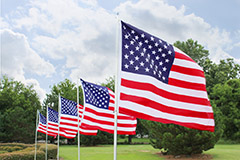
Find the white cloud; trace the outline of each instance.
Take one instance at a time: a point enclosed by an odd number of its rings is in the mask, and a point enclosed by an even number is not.
[[[42,98],[44,91],[44,90],[40,88],[39,84],[36,80],[32,79],[27,79],[25,78],[25,74],[27,73],[40,76],[45,76],[49,77],[50,76],[55,72],[55,68],[54,67],[51,63],[46,61],[39,56],[29,45],[28,41],[25,35],[18,33],[12,31],[8,29],[3,29],[5,30],[0,30],[1,38],[1,55],[2,61],[1,59],[2,73],[3,75],[7,75],[26,84],[31,81],[32,83],[34,80],[35,87],[40,91],[39,94]]]
[[[33,0],[28,11],[21,12],[22,16],[13,20],[17,29],[27,29],[32,36],[30,46],[39,54],[61,63],[62,68],[59,75],[69,77],[74,81],[80,77],[85,78],[94,82],[99,81],[104,81],[104,79],[115,74],[116,60],[115,45],[117,21],[114,14],[109,13],[98,5],[96,0],[89,1],[83,0],[80,2],[73,0],[63,0],[59,1],[51,0]],[[226,51],[232,44],[230,37],[229,32],[212,27],[211,25],[204,21],[204,19],[193,14],[186,14],[184,5],[179,9],[169,5],[164,0],[141,0],[135,3],[131,1],[127,1],[118,6],[114,11],[120,13],[120,18],[125,21],[161,38],[171,43],[178,41],[185,41],[190,38],[197,41],[210,51],[210,55],[216,63],[220,59],[229,56]],[[24,74],[25,69],[19,69],[20,75]],[[27,65],[19,64],[19,68],[23,68]],[[79,3],[85,3],[88,6],[83,6]]]

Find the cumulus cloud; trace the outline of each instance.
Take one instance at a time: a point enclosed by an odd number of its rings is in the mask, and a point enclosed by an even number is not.
[[[27,39],[25,35],[18,33],[12,31],[8,29],[2,29],[4,30],[0,30],[1,40],[1,57],[2,74],[7,75],[15,79],[23,82],[27,85],[29,81],[33,82],[33,79],[30,80],[25,78],[25,73],[27,73],[40,76],[50,76],[55,72],[55,68],[54,67],[51,63],[46,61],[42,58],[30,47]],[[40,88],[39,84],[35,79],[34,81],[35,87],[37,87],[40,92],[41,96],[43,96],[44,91]]]
[[[58,67],[59,75],[63,77],[72,79],[74,81],[81,77],[94,82],[104,81],[109,76],[114,75],[116,70],[116,60],[115,45],[117,25],[117,20],[114,14],[107,11],[99,6],[96,0],[87,1],[63,0],[59,1],[51,0],[32,0],[27,11],[23,12],[19,11],[20,17],[13,19],[14,25],[11,27],[21,30],[27,30],[31,35],[31,41],[28,42],[25,36],[14,33],[16,37],[22,37],[21,44],[29,44],[22,48],[32,53],[38,53],[57,63],[62,67]],[[136,2],[129,1],[124,2],[115,8],[114,12],[120,14],[119,18],[167,41],[171,43],[178,41],[185,41],[190,38],[197,41],[210,51],[210,57],[216,62],[223,58],[232,57],[226,52],[232,44],[229,32],[210,25],[204,19],[193,14],[186,14],[185,7],[177,8],[168,4],[162,0],[140,0]],[[17,68],[18,75],[24,76],[24,72],[33,72],[39,75],[50,76],[54,71],[54,67],[49,63],[40,58],[39,62],[27,63],[19,63],[18,66],[8,66],[9,71],[13,67]],[[34,59],[35,54],[31,54],[28,58],[24,58],[25,62]],[[46,68],[50,68],[50,72],[46,72]],[[41,64],[46,64],[39,68]],[[19,62],[13,58],[15,62]]]

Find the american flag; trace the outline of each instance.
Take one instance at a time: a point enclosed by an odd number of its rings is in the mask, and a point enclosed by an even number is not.
[[[38,124],[37,131],[42,133],[44,134],[48,133],[46,132],[47,128],[47,121],[45,116],[43,116],[40,112],[39,115],[39,120]],[[52,136],[56,137],[57,133],[48,132],[49,137],[50,136]]]
[[[78,114],[77,103],[75,102],[62,97],[60,97],[61,110],[60,123],[60,130],[71,133],[76,134],[78,131]],[[97,135],[97,130],[93,129],[85,128],[83,129],[80,125],[79,132],[80,130],[80,134],[89,135]],[[80,114],[79,116],[81,116]],[[80,121],[80,118],[79,119]]]
[[[58,114],[59,116],[58,112],[48,107],[47,125],[48,125],[47,127],[48,133],[52,133],[58,135],[58,121],[59,120],[58,116],[59,118]],[[76,133],[69,132],[66,130],[62,130],[60,127],[59,134],[59,135],[69,139],[72,138],[76,137]]]
[[[101,86],[81,80],[84,96],[85,100],[84,105],[85,109],[83,113],[82,127],[90,127],[111,133],[112,135],[114,132],[114,113],[115,95],[113,91],[106,87]],[[117,133],[118,134],[125,134],[132,135],[137,133],[135,133],[137,122],[135,117],[134,117],[122,114],[118,114]]]
[[[202,68],[188,56],[178,49],[164,41],[135,27],[121,21],[122,27],[122,54],[120,54],[119,83],[119,93],[120,97],[119,102],[119,112],[135,116],[135,117],[165,123],[171,123],[181,125],[189,128],[203,130],[214,131],[214,119],[213,112],[206,90],[205,77]]]

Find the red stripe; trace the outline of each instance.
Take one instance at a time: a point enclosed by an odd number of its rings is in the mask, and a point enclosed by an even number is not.
[[[181,53],[175,51],[175,58],[186,60],[191,61],[196,63],[193,59]]]
[[[204,72],[202,70],[190,68],[180,66],[174,65],[172,65],[170,73],[172,71],[173,71],[184,74],[192,76],[196,76],[203,77],[204,79],[205,75],[204,77]]]
[[[61,119],[70,121],[77,122],[78,120],[77,116],[76,118],[73,118],[61,116]]]
[[[188,82],[180,80],[179,80],[172,78],[169,77],[168,82],[169,85],[175,86],[183,88],[191,89],[195,90],[206,91],[206,85],[197,83]]]
[[[130,135],[134,135],[137,133],[134,131],[121,131],[117,130],[117,134],[127,135],[125,134]],[[113,134],[114,134],[114,130],[103,128],[99,126],[96,126],[93,128],[103,131]],[[94,126],[92,126],[87,124],[82,124],[85,126],[83,127],[89,128]]]
[[[97,118],[93,118],[85,115],[84,118],[85,120],[89,120],[89,121],[104,125],[107,125],[114,126],[114,122],[105,121],[96,119]]]
[[[145,119],[148,120],[155,121],[168,124],[171,123],[171,124],[175,124],[179,125],[193,129],[203,130],[207,130],[213,132],[214,132],[214,126],[200,125],[202,124],[192,123],[185,123],[176,121],[168,120],[166,119],[153,117],[148,115],[141,112],[138,112],[131,110],[121,107],[119,107],[119,111],[120,113],[132,115],[136,117],[137,118]]]
[[[130,101],[138,104],[148,108],[152,108],[158,111],[175,115],[178,115],[187,117],[204,118],[209,119],[213,119],[213,113],[202,112],[194,111],[183,109],[175,108],[161,104],[143,97],[134,96],[121,93],[120,96],[120,100],[126,101]]]
[[[89,112],[96,115],[103,117],[110,118],[114,119],[114,114],[111,114],[102,112],[98,112],[90,108],[86,107],[85,110],[85,112]],[[85,116],[84,117],[85,119]]]
[[[78,127],[78,124],[76,124],[65,122],[61,122],[60,120],[60,128],[61,126],[61,125],[65,125],[73,127]]]
[[[194,104],[198,104],[202,105],[211,106],[209,101],[208,99],[195,97],[188,96],[172,93],[158,88],[152,84],[140,82],[130,81],[132,80],[127,80],[122,78],[121,81],[121,85],[126,87],[129,88],[136,89],[140,90],[149,91],[167,99],[168,99],[176,101],[190,103]]]

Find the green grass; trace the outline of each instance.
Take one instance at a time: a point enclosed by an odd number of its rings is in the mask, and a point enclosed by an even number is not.
[[[215,145],[214,149],[212,149],[208,151],[204,152],[204,153],[212,155],[214,160],[240,160],[240,144],[218,144],[216,145]]]
[[[118,145],[117,148],[117,158],[120,160],[162,160],[165,158],[160,157],[157,153],[161,152],[157,149],[155,149],[150,145]],[[204,154],[209,154],[213,156],[213,160],[240,160],[240,144],[217,144],[214,149],[204,152]],[[111,145],[102,145],[104,146],[90,147],[81,147],[80,151],[81,159],[82,160],[112,160],[113,158],[113,146]],[[60,146],[60,157],[64,158],[64,160],[77,160],[78,154],[77,150],[77,146],[70,145],[66,145],[64,146]]]
[[[146,159],[153,160],[159,160],[164,159],[159,157],[156,153],[160,151],[155,149],[152,146],[148,145],[118,145],[117,148],[117,158],[120,160],[148,160]],[[113,146],[111,145],[103,145],[105,146],[91,147],[81,147],[80,151],[81,159],[82,160],[112,160],[113,158]],[[77,160],[77,146],[60,146],[60,157],[64,158],[64,160]]]

